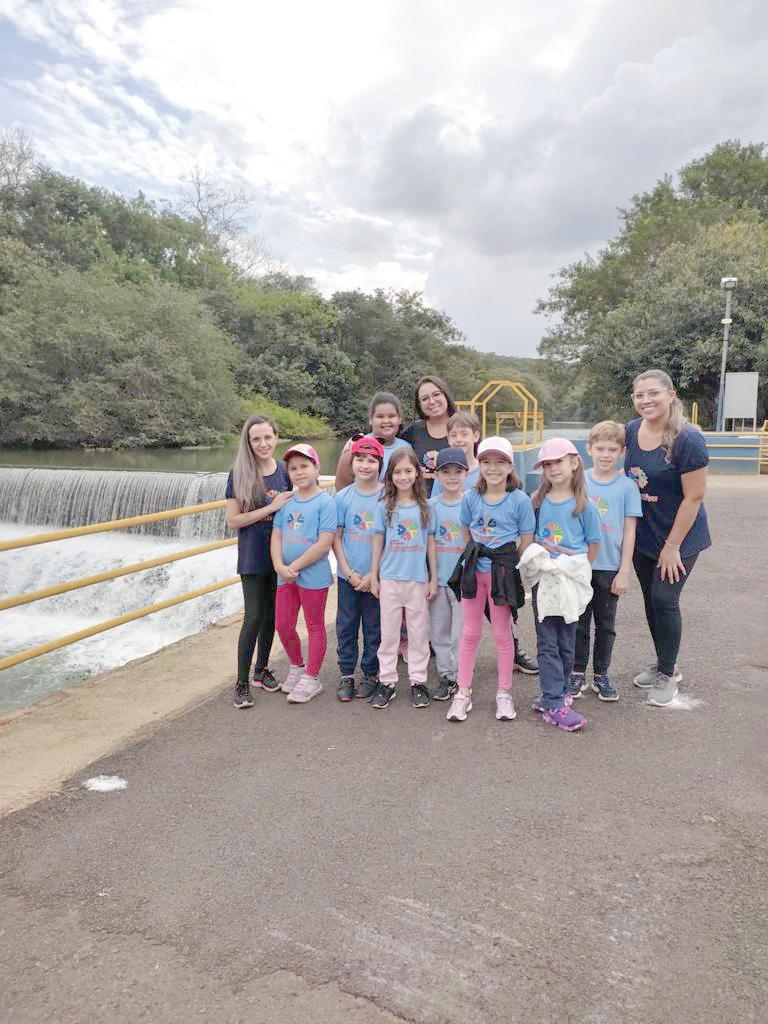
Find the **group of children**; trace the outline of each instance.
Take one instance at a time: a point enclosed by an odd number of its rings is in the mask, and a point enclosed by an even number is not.
[[[320,460],[310,444],[295,444],[282,456],[292,492],[263,496],[267,513],[253,522],[271,521],[269,552],[277,579],[273,620],[291,665],[282,683],[270,673],[260,644],[253,684],[284,693],[290,703],[306,703],[323,690],[319,677],[326,649],[325,607],[332,576],[329,554],[333,550],[337,563],[338,603],[336,626],[340,678],[338,700],[366,699],[374,709],[386,709],[395,696],[400,652],[407,662],[412,705],[419,709],[449,699],[448,721],[464,722],[472,709],[473,674],[485,618],[489,620],[497,654],[496,720],[513,720],[516,715],[511,688],[516,653],[512,624],[528,590],[532,591],[541,693],[532,706],[546,722],[568,732],[580,729],[586,721],[572,705],[590,687],[603,702],[619,699],[609,673],[618,598],[627,588],[637,519],[642,514],[638,486],[620,472],[625,448],[624,426],[608,420],[594,426],[587,442],[594,467],[586,473],[575,445],[563,438],[550,439],[542,447],[535,467],[542,470],[542,484],[530,499],[516,473],[512,445],[503,437],[480,438],[480,426],[475,416],[459,411],[448,420],[448,446],[436,454],[434,489],[428,498],[417,456],[392,430],[356,437],[349,450],[353,482],[331,497],[319,486]],[[252,706],[249,676],[241,670],[248,643],[242,653],[234,706]],[[296,628],[299,610],[304,614],[308,636],[306,660]],[[439,685],[429,691],[427,675],[431,652],[435,656]],[[253,449],[263,469],[272,470],[272,451]],[[592,619],[595,633],[592,681],[587,683]]]

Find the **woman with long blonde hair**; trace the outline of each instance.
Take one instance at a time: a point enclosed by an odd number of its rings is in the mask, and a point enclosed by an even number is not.
[[[707,482],[708,450],[701,431],[686,422],[682,404],[668,375],[660,369],[652,369],[638,375],[633,382],[632,398],[639,417],[627,423],[625,470],[638,486],[643,505],[643,516],[638,522],[633,562],[643,593],[646,615],[656,652],[656,662],[634,678],[634,685],[648,691],[648,705],[664,707],[672,703],[682,676],[677,663],[682,631],[682,621],[679,604],[682,589],[700,553],[711,545],[706,513],[703,503]]]
[[[250,679],[251,661],[256,650],[256,662],[253,678],[254,687],[274,692],[281,688],[268,666],[275,629],[275,598],[277,581],[270,554],[270,545],[273,517],[291,498],[291,486],[284,463],[273,458],[278,439],[277,424],[268,417],[256,414],[249,417],[242,429],[240,443],[233,470],[229,475],[226,490],[227,505],[226,516],[228,528],[238,531],[238,554],[237,571],[241,578],[244,602],[244,617],[238,643],[238,669],[234,700],[235,708],[253,707]]]

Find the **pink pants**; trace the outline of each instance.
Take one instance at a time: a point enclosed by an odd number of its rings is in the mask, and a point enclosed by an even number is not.
[[[381,640],[378,653],[380,682],[393,686],[397,681],[397,660],[401,637],[401,627],[404,613],[408,634],[407,659],[410,684],[426,683],[429,660],[429,615],[426,594],[427,584],[414,581],[381,580],[380,589]]]
[[[275,609],[275,627],[291,664],[298,667],[304,664],[300,639],[296,629],[300,607],[303,612],[308,634],[308,650],[306,664],[306,674],[315,678],[319,675],[327,648],[325,620],[325,608],[328,589],[305,589],[293,582],[280,584],[277,589]]]
[[[503,690],[510,690],[514,663],[514,643],[511,625],[511,608],[495,605],[490,597],[491,585],[491,573],[476,572],[477,587],[476,596],[472,599],[462,598],[461,605],[463,624],[459,651],[457,681],[460,688],[471,689],[477,651],[482,636],[485,606],[489,603],[491,627],[497,651],[498,661],[498,689]]]

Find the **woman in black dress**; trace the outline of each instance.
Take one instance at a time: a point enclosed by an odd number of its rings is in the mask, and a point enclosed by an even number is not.
[[[402,433],[402,438],[412,446],[419,460],[428,496],[431,492],[435,476],[435,465],[438,452],[448,446],[447,431],[448,420],[456,411],[455,403],[445,382],[435,376],[424,376],[418,382],[415,389],[415,409],[416,419]]]

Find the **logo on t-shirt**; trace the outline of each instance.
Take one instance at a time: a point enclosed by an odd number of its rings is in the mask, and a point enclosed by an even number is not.
[[[287,526],[290,531],[299,531],[303,526],[305,521],[302,512],[298,512],[296,513],[289,513],[287,519]]]
[[[400,520],[397,529],[397,540],[410,541],[416,537],[419,531],[419,525],[417,521],[408,518]]]
[[[361,531],[368,531],[373,529],[373,513],[367,510],[366,511],[355,513],[353,517],[353,524],[355,528]]]
[[[561,526],[555,522],[551,522],[542,527],[540,531],[540,538],[551,544],[559,545],[563,538],[563,532]]]
[[[279,492],[275,489],[271,489],[265,492],[267,498],[273,499],[276,497]]]
[[[492,536],[498,523],[493,516],[484,517],[480,516],[476,530],[481,536]]]
[[[437,450],[431,450],[424,453],[422,460],[425,469],[431,471],[435,470],[437,455],[438,454]]]
[[[604,517],[608,513],[609,507],[607,500],[602,497],[593,497],[590,499],[596,507],[601,517]]]
[[[451,543],[459,537],[460,533],[460,525],[454,521],[450,520],[447,520],[440,525],[439,535],[442,543]]]
[[[642,468],[638,467],[630,467],[630,474],[637,484],[640,489],[644,489],[648,483],[648,477]]]

